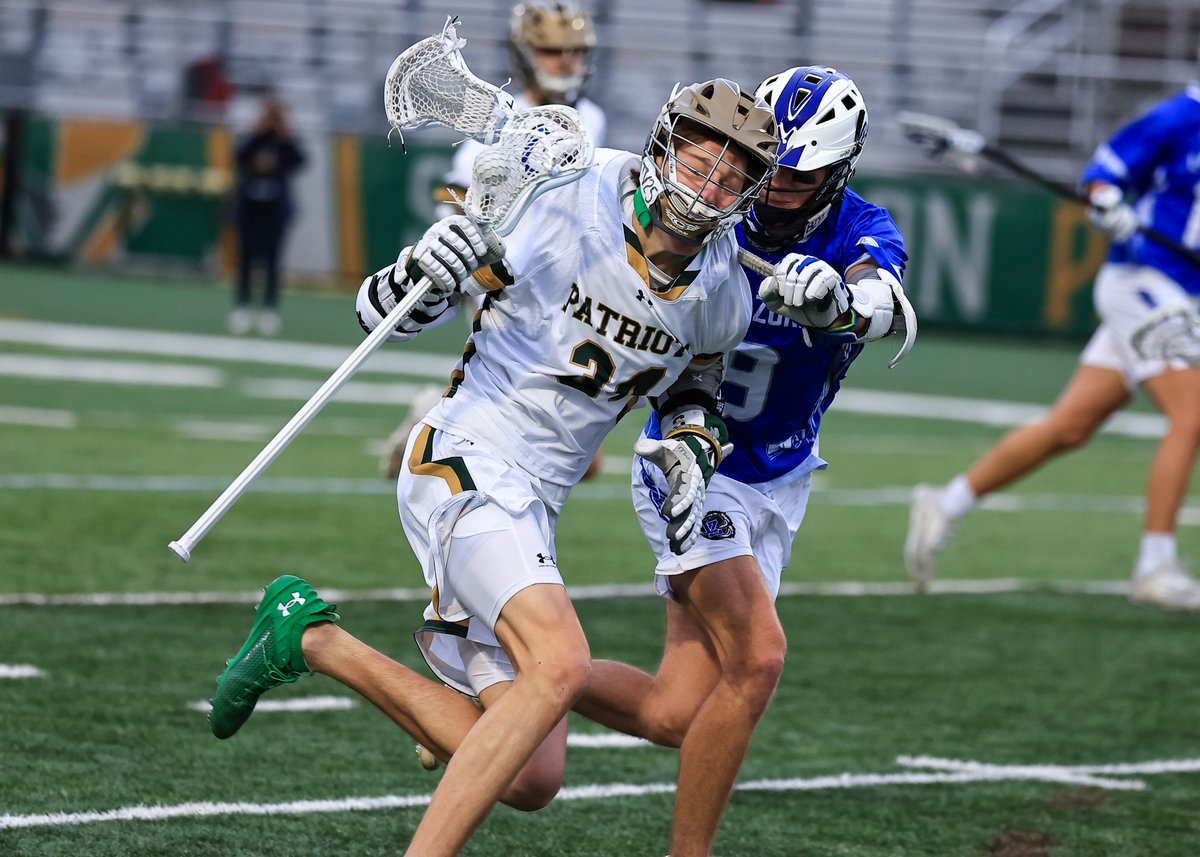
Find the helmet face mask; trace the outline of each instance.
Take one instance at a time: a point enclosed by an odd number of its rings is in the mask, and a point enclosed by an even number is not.
[[[730,81],[717,80],[684,88],[677,85],[648,138],[642,162],[640,186],[654,225],[687,245],[698,247],[735,225],[749,208],[774,173],[774,122],[768,111]]]
[[[513,8],[508,44],[515,72],[521,86],[543,104],[558,103],[573,106],[583,95],[593,70],[593,56],[596,40],[593,24],[582,8],[564,2],[526,2]]]
[[[797,207],[779,205],[790,195],[771,189],[757,200],[746,220],[746,233],[752,243],[764,250],[779,251],[807,238],[823,223],[840,200],[853,173],[867,133],[867,114],[863,98],[852,80],[838,70],[822,67],[797,67],[769,78],[757,89],[757,95],[771,105],[777,119],[781,141],[779,169],[810,173],[825,169],[824,179],[803,204]]]

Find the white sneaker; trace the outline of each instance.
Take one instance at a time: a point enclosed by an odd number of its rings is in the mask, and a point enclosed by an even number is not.
[[[282,322],[279,313],[273,310],[264,310],[259,314],[257,324],[259,333],[264,336],[269,337],[277,336],[281,332]]]
[[[905,566],[917,592],[926,593],[934,573],[934,556],[947,542],[954,533],[957,524],[942,512],[940,503],[942,490],[929,485],[919,485],[914,488],[910,508],[909,522],[904,551]]]
[[[415,750],[422,768],[427,771],[433,771],[437,769],[440,764],[440,762],[429,749],[418,743],[415,746]]]
[[[1177,559],[1165,561],[1148,571],[1135,576],[1130,595],[1130,600],[1135,603],[1164,609],[1185,611],[1200,610],[1200,583],[1190,575]]]
[[[250,332],[253,326],[254,319],[251,311],[245,308],[238,307],[231,311],[227,319],[227,328],[229,333],[233,335],[244,335]]]
[[[381,474],[386,480],[396,480],[403,465],[404,453],[409,436],[416,425],[437,403],[442,397],[445,388],[434,385],[430,385],[420,389],[413,397],[408,415],[387,440],[379,462]]]

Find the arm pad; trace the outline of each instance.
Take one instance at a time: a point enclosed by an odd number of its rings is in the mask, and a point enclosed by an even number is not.
[[[724,456],[732,451],[726,426],[719,414],[718,394],[723,376],[723,363],[719,358],[704,362],[694,361],[663,395],[652,402],[660,415],[660,424],[664,439],[677,438],[688,444],[698,458],[706,484]]]
[[[893,274],[882,268],[872,267],[851,278],[850,287],[852,308],[857,317],[868,321],[867,328],[855,338],[859,342],[868,342],[879,339],[897,329],[896,306],[896,292],[900,284]]]

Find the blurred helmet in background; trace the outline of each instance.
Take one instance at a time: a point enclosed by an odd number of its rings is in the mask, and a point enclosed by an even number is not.
[[[572,106],[583,96],[593,69],[593,57],[596,41],[594,26],[588,15],[578,6],[562,2],[526,2],[513,8],[508,43],[516,75],[523,88],[543,104],[564,104]]]

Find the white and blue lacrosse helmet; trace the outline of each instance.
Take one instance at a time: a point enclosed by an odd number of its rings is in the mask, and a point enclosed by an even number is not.
[[[794,67],[768,78],[757,89],[756,96],[767,103],[774,112],[781,143],[778,158],[779,168],[808,173],[829,166],[829,174],[800,208],[786,208],[771,204],[770,189],[755,202],[745,221],[746,233],[752,243],[763,250],[782,250],[811,235],[840,201],[846,185],[853,173],[867,134],[868,118],[864,100],[857,86],[849,76],[835,69],[821,66]]]

